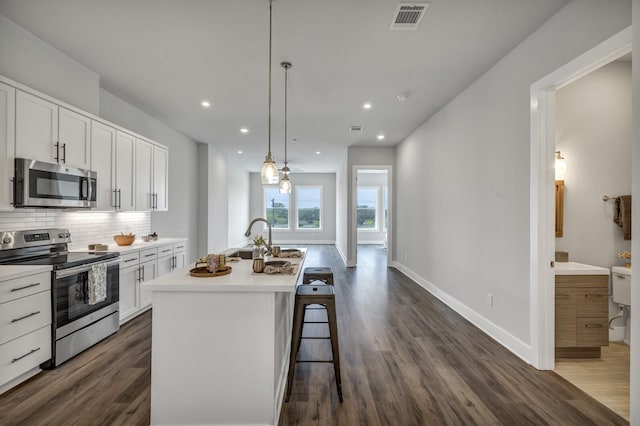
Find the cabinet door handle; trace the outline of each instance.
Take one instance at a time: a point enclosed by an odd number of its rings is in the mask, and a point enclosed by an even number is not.
[[[11,320],[11,323],[14,323],[36,315],[40,314],[41,311],[37,311],[26,315],[25,316],[14,319]]]
[[[60,163],[60,144],[58,141],[55,145],[56,149],[56,154],[55,158],[56,162]]]
[[[14,358],[12,361],[12,363],[14,363],[40,350],[40,347],[33,349],[29,352],[17,358]]]
[[[568,294],[556,294],[555,298],[569,298],[572,297]]]
[[[133,262],[131,261],[135,261],[138,259],[136,258],[130,258],[132,259],[128,259],[124,261],[124,263]]]
[[[117,208],[119,209],[123,208],[121,206],[121,191],[122,190],[118,189],[118,199]]]
[[[594,323],[590,324],[585,324],[585,328],[602,328],[603,326],[602,324]]]
[[[145,255],[145,257],[151,257],[156,255],[153,253]]]
[[[112,207],[115,209],[117,209],[117,190],[113,190],[113,198]]]
[[[63,143],[62,148],[63,152],[63,156],[62,161],[64,163],[66,163],[66,143]]]
[[[618,273],[614,274],[617,278],[624,279],[628,278],[626,277],[628,276],[621,274],[616,274]]]
[[[145,280],[145,269],[146,268],[142,267],[139,269],[141,270],[141,274],[142,278],[141,277],[141,282],[144,282]]]
[[[585,294],[585,298],[600,298],[604,296],[601,294]]]
[[[40,285],[41,283],[37,282],[39,283],[33,283],[22,287],[14,288],[9,291],[14,292],[22,290]]]

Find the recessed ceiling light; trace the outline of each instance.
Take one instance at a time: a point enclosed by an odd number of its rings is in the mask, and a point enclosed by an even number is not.
[[[385,138],[384,134],[379,134],[378,136],[377,134],[377,139],[379,140],[383,140]]]
[[[240,129],[240,132],[244,134],[248,133],[249,131],[249,129],[248,128],[244,128],[244,127]]]
[[[364,109],[371,109],[372,105],[371,103],[367,102],[368,103],[364,103],[363,106]]]
[[[320,151],[316,151],[316,155],[320,155],[322,153]]]
[[[205,100],[204,100],[201,102],[201,106],[204,108],[208,108],[212,105],[211,104],[209,101]]]
[[[238,150],[237,153],[238,154],[243,154],[243,151],[242,150]]]

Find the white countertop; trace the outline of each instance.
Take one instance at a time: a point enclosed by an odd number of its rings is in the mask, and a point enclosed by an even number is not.
[[[599,267],[575,262],[555,262],[555,275],[610,275],[609,269]]]
[[[115,242],[108,244],[108,252],[118,252],[122,254],[127,252],[144,250],[150,248],[187,241],[187,238],[160,238],[155,241],[145,242],[140,239],[136,239],[132,245],[126,246],[118,246]],[[90,251],[86,245],[78,246],[71,245],[69,251]]]
[[[286,260],[297,266],[292,274],[276,274],[254,273],[252,270],[253,260],[242,260],[235,262],[226,263],[232,267],[232,272],[226,275],[202,278],[190,276],[189,272],[194,266],[193,264],[160,277],[141,284],[143,288],[156,292],[294,292],[304,260],[304,258],[265,258],[265,261],[274,260]],[[305,255],[307,249],[301,249]]]
[[[52,265],[0,265],[0,281],[4,281],[7,280],[31,275],[43,272],[48,272],[52,271]]]

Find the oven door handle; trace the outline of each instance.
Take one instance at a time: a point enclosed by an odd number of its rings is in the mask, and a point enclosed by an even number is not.
[[[90,271],[93,265],[100,262],[87,265],[83,265],[58,271],[57,270],[54,278],[59,279],[78,274]],[[116,260],[112,260],[106,263],[107,268],[108,267],[115,264],[120,263],[120,259],[118,257]]]

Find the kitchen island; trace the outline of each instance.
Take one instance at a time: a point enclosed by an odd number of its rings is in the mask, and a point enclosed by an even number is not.
[[[291,326],[295,289],[305,257],[289,259],[296,267],[293,274],[276,274],[252,273],[252,260],[241,260],[230,264],[232,271],[229,275],[203,278],[190,276],[189,271],[193,265],[144,283],[142,287],[152,292],[153,308],[152,320],[151,405],[151,424],[249,424],[276,425],[285,388],[289,357]]]

